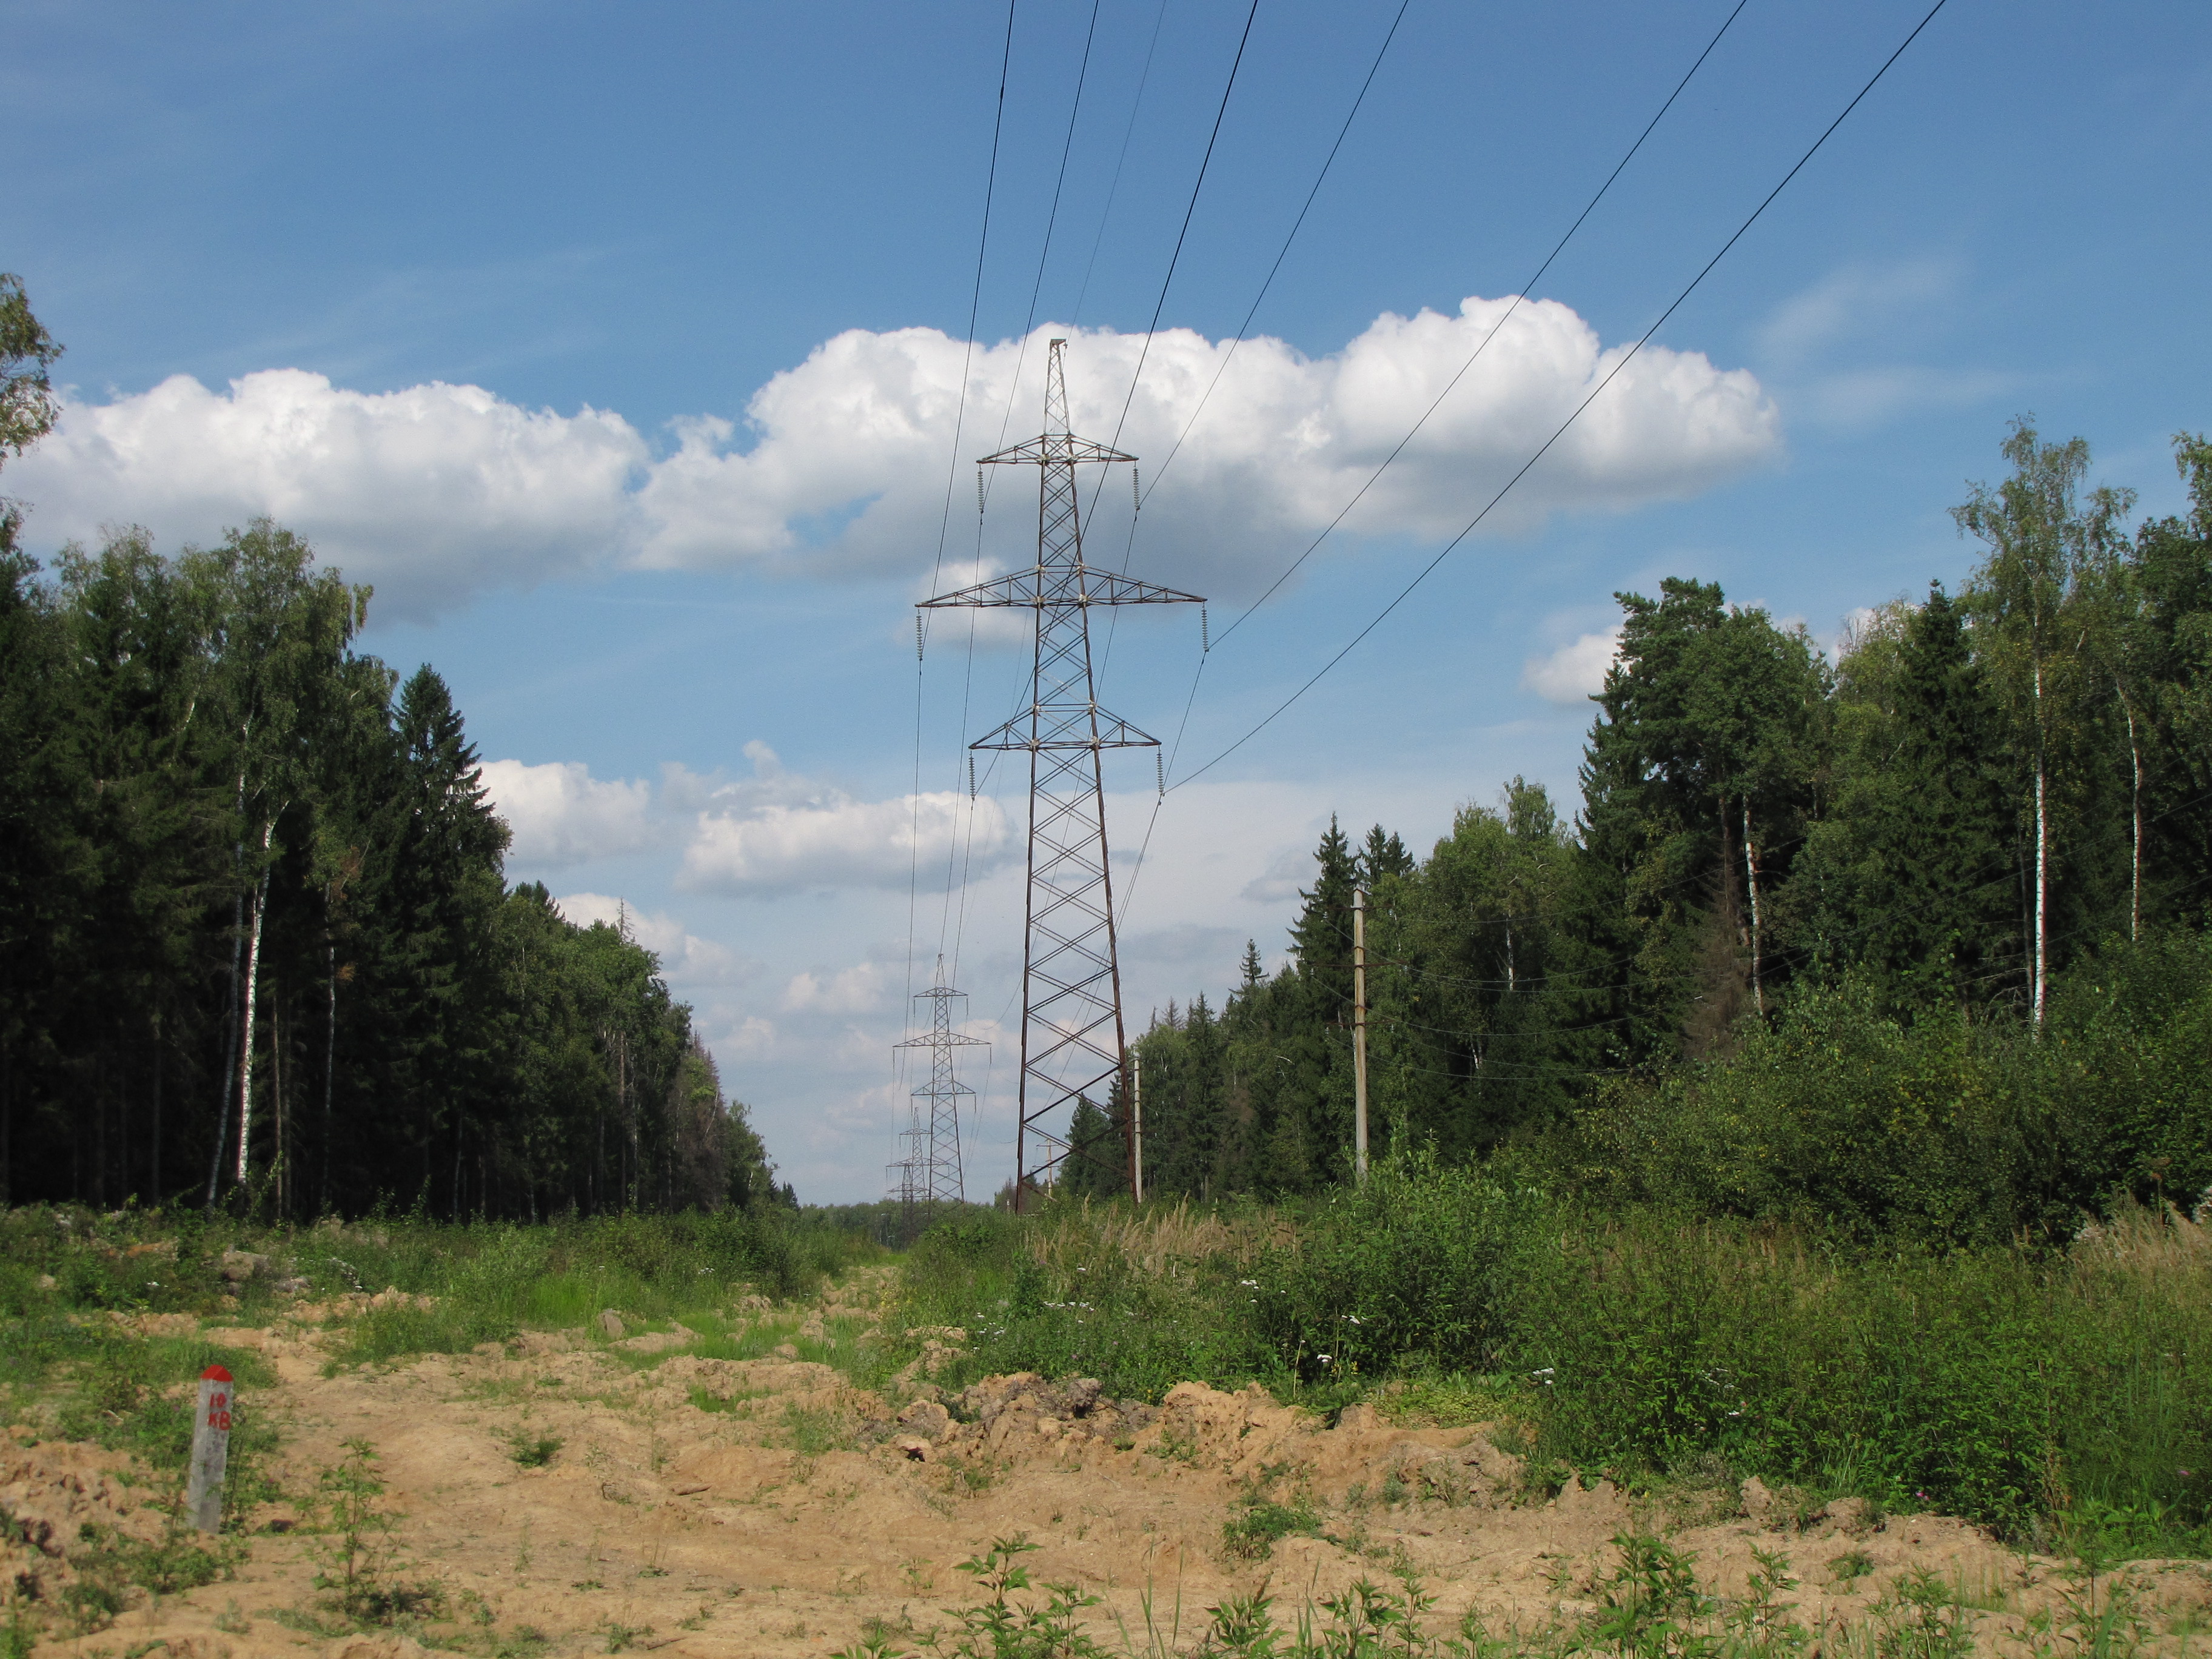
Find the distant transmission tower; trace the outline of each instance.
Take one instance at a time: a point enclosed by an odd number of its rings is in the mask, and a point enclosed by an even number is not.
[[[962,1100],[975,1092],[955,1079],[953,1051],[960,1046],[989,1046],[985,1041],[957,1033],[952,1030],[951,1003],[965,994],[944,984],[944,962],[939,957],[935,984],[914,1000],[933,1003],[930,1031],[895,1046],[901,1048],[927,1048],[930,1056],[929,1080],[912,1090],[909,1126],[902,1137],[908,1152],[904,1162],[889,1167],[898,1188],[889,1195],[900,1198],[908,1208],[964,1202],[964,1184],[959,1140],[958,1116]]]
[[[1029,708],[970,747],[1028,751],[1030,759],[1026,922],[1014,1205],[1021,1210],[1032,1180],[1048,1184],[1072,1153],[1089,1161],[1129,1155],[1127,1146],[1071,1146],[1069,1118],[1081,1100],[1105,1109],[1110,1084],[1127,1099],[1127,1058],[1103,805],[1101,750],[1158,744],[1158,740],[1102,708],[1097,702],[1087,623],[1091,606],[1202,602],[1197,596],[1087,567],[1083,559],[1076,469],[1080,464],[1133,462],[1136,458],[1068,432],[1062,339],[1049,343],[1042,434],[983,459],[981,465],[1036,465],[1041,476],[1036,565],[922,603],[922,608],[1031,608],[1036,613],[1032,695]]]

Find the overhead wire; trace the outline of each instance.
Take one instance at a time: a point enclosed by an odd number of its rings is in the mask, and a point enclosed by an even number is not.
[[[1179,229],[1125,401],[1109,447],[1117,446],[1145,367],[1150,347],[1166,301],[1210,166],[1256,16],[1260,0],[1252,0]],[[1094,507],[1098,494],[1094,490]],[[1104,488],[1103,474],[1099,489]]]
[[[993,449],[1002,448],[1020,390],[1021,377],[1051,249],[1073,145],[1081,109],[1089,64],[1102,0],[1093,0],[1061,155],[1027,313],[1021,333],[1016,366],[1011,381],[1000,434]],[[980,552],[983,503],[988,500],[988,483],[979,495],[978,545]]]
[[[1402,0],[1291,228],[1206,387],[1166,456],[1153,473],[1152,484],[1137,494],[1121,567],[1126,574],[1133,554],[1134,537],[1143,502],[1156,491],[1248,335],[1252,323],[1312,208],[1403,21],[1412,0]],[[1158,814],[1158,799],[1127,890],[1131,898]],[[1186,721],[1210,647],[1203,644],[1183,715]],[[1109,625],[1106,657],[1109,663],[1118,631],[1118,615]],[[1748,1],[1739,0],[1738,11]],[[1172,769],[1172,756],[1166,769]]]
[[[996,167],[1000,148],[1014,26],[1018,0],[1008,0],[983,208],[952,442],[931,586],[933,592],[939,584],[949,525],[951,499],[957,473],[963,424],[995,194]],[[902,1026],[911,1020],[919,894],[921,771],[923,732],[926,623],[917,612],[917,654],[915,751],[910,807],[908,921],[904,969]],[[904,1079],[904,1048],[895,1049],[895,1082]]]
[[[1169,792],[1182,787],[1227,758],[1291,708],[1390,616],[1479,526],[1604,392],[1757,222],[1946,5],[1948,0],[1936,0],[1911,32],[1759,204],[1593,389],[1457,534],[1443,547],[1358,633],[1266,716],[1198,769],[1169,787]]]
[[[1128,391],[1111,442],[1117,443],[1133,400],[1134,392],[1139,384],[1151,340],[1164,309],[1205,181],[1207,175],[1251,33],[1260,0],[1251,0],[1231,64],[1194,181],[1156,302],[1136,368],[1132,376]],[[1152,46],[1148,49],[1144,76],[1140,80],[1137,100],[1133,105],[1129,127],[1123,140],[1121,161],[1117,161],[1115,185],[1117,189],[1121,163],[1125,161],[1138,110],[1141,106],[1144,80],[1148,78],[1153,52],[1157,47],[1159,27],[1164,18],[1165,0],[1163,0],[1161,10],[1157,18]],[[1072,145],[1076,115],[1072,111],[1067,140],[1063,150],[1060,178],[1064,181],[1068,145]],[[1044,261],[1041,254],[1037,285],[1041,289]],[[951,483],[948,479],[946,499],[946,512],[948,521]],[[1060,186],[1056,183],[1054,202],[1055,218]],[[1106,219],[1102,216],[1099,235],[1103,239]],[[1034,320],[1035,294],[1033,290],[1030,325]],[[1011,417],[1012,393],[1010,393],[1008,421]],[[1087,67],[1089,41],[1087,38],[1085,50],[1085,63]],[[981,530],[979,520],[978,544],[980,551]],[[1107,215],[1110,216],[1111,196],[1110,191]],[[1092,503],[1094,509],[1098,495],[1094,491]],[[1024,326],[1024,351],[1029,328]],[[1086,270],[1085,286],[1086,293],[1090,273]],[[1080,98],[1081,82],[1079,78],[1077,96]],[[1095,243],[1092,258],[1095,265],[1097,246]],[[943,538],[940,534],[940,566]],[[1079,313],[1081,298],[1079,295],[1077,309]],[[979,498],[979,520],[982,502]],[[1094,5],[1093,21],[1095,26],[1096,9]],[[1050,233],[1048,227],[1047,252]],[[971,322],[970,335],[974,332]]]
[[[1298,569],[1344,520],[1425,426],[1512,318],[1644,145],[1723,39],[1749,1],[1739,0],[1657,111],[1534,271],[1511,298],[1506,308],[1418,419],[1330,522],[1258,598],[1226,628],[1215,643],[1224,641]]]
[[[1407,445],[1471,368],[1528,293],[1534,289],[1680,97],[1749,1],[1739,0],[1656,112],[1512,301],[1506,312],[1479,343],[1433,402],[1328,526],[1247,610],[1237,617],[1228,629],[1202,649],[1193,675],[1164,770],[1172,775],[1212,647],[1221,642],[1288,580],[1346,516]],[[1247,332],[1258,307],[1312,205],[1401,21],[1406,8],[1403,3],[1376,58],[1299,215],[1232,343],[1231,356]],[[1204,408],[1228,364],[1226,357],[1154,479],[1155,489]],[[1163,793],[1156,799],[1122,907],[1126,912],[1157,823]],[[1126,571],[1129,550],[1125,547],[1124,567]],[[1133,516],[1131,538],[1133,543],[1135,526]]]
[[[1102,0],[1093,0],[1071,105],[1071,110],[1017,361],[996,447],[1002,447],[1013,410],[1054,237],[1074,136],[1077,129]],[[972,852],[975,807],[971,793],[963,837],[948,838],[945,890],[939,935],[939,953],[943,954],[954,908],[954,864],[957,857],[960,868],[957,928],[964,931],[967,863]],[[961,754],[965,757],[972,685],[977,612],[969,611],[961,721]],[[977,521],[977,566],[980,574],[985,498],[980,493]],[[956,980],[961,946],[960,933],[956,932],[951,944]],[[957,793],[959,763],[956,761],[955,787]]]
[[[1165,458],[1152,472],[1151,483],[1138,496],[1139,505],[1157,490],[1249,332],[1252,323],[1310,211],[1403,21],[1412,0],[1402,0],[1308,193],[1218,366]],[[1133,516],[1132,536],[1136,525]]]
[[[1002,419],[999,442],[1002,445],[1019,390],[1020,378],[1054,234],[1073,140],[1079,119],[1101,2],[1094,0],[1088,23],[1046,228],[1042,239],[1027,314],[1021,333],[1021,345],[1009,392],[1006,410]],[[963,945],[969,873],[972,867],[977,794],[971,769],[967,808],[959,834],[948,837],[945,891],[940,915],[939,942],[940,961],[945,953],[948,927],[951,933],[952,982],[957,983]],[[967,756],[966,738],[971,712],[976,616],[970,611],[966,644],[961,723],[961,753]],[[957,419],[954,451],[947,485],[937,569],[933,574],[933,590],[940,585],[943,547],[949,522],[949,505],[958,465],[959,423]],[[1160,21],[1164,20],[1166,0],[1163,0],[1136,100],[1132,108],[1129,132],[1125,133],[1123,150],[1124,158],[1151,64],[1152,50],[1156,50]],[[976,561],[980,571],[987,491],[979,489]],[[967,349],[973,352],[978,316],[981,265],[980,252],[975,306],[972,306]],[[980,1115],[985,1103],[985,1095],[978,1094],[973,1110]],[[1003,114],[1005,74],[1002,67],[1000,107]],[[1010,59],[1012,4],[1010,0],[1008,35]],[[959,766],[956,761],[955,793],[958,792]],[[991,1064],[987,1058],[986,1094]],[[997,137],[994,131],[994,175]],[[1102,216],[1099,236],[1103,239],[1105,220]],[[963,371],[963,396],[964,400],[967,377]],[[1095,241],[1091,258],[1095,260],[1098,244]],[[995,772],[995,755],[990,770]],[[1111,191],[1107,210],[1110,215]],[[917,859],[919,836],[915,836]]]
[[[1111,213],[1144,96],[1166,12],[1168,0],[1160,0],[1151,38],[1113,175],[1089,260],[1070,320],[1071,328],[1077,326]]]

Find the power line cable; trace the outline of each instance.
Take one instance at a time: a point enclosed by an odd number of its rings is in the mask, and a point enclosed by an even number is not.
[[[1319,535],[1221,635],[1216,643],[1224,641],[1300,568],[1344,520],[1424,427],[1515,313],[1601,202],[1731,27],[1749,0],[1740,0],[1654,116],[1531,276],[1511,298],[1507,308],[1406,434]]]
[[[1002,447],[1013,410],[1054,236],[1073,139],[1078,125],[1102,0],[1093,0],[1054,191],[1027,314],[1021,334],[1021,343],[997,447]],[[968,807],[965,836],[949,838],[944,913],[940,917],[939,947],[941,956],[945,947],[949,916],[953,908],[955,863],[959,868],[958,921],[953,925],[952,953],[956,981],[966,911],[966,879],[973,838],[975,805],[972,794]],[[961,725],[962,757],[966,757],[966,738],[971,701],[977,612],[969,613]],[[983,501],[979,498],[977,532],[977,563],[980,571],[983,522]],[[959,763],[956,759],[955,789],[957,793]],[[957,472],[958,459],[957,448],[953,464]]]
[[[1008,0],[985,200],[979,240],[956,419],[931,590],[938,588],[949,526],[950,503],[957,473],[962,428],[994,198],[996,162],[1000,151],[1017,0]],[[911,805],[908,923],[903,986],[907,999],[902,1019],[911,1014],[915,935],[918,922],[920,787],[923,720],[923,647],[926,625],[918,617],[915,733]],[[903,1051],[896,1057],[902,1077]]]
[[[1465,375],[1528,293],[1533,289],[1611,188],[1721,40],[1749,0],[1740,0],[1642,131],[1509,306],[1508,310],[1483,338],[1420,418],[1326,528],[1245,611],[1240,614],[1219,638],[1224,640],[1296,572],[1359,501]],[[1230,355],[1233,357],[1307,214],[1361,105],[1403,16],[1406,6],[1403,3],[1376,57],[1298,217],[1238,331]],[[1213,640],[1201,651],[1171,746],[1166,769],[1173,773],[1200,684]],[[1229,362],[1226,357],[1154,479],[1155,489],[1205,406]],[[1156,799],[1121,908],[1126,914],[1156,826],[1161,801]],[[1128,562],[1136,526],[1133,516],[1129,546],[1125,546],[1124,569]]]
[[[1169,1],[1160,0],[1152,35],[1105,204],[1070,324],[1072,329],[1079,325],[1082,309],[1115,201],[1149,77]]]
[[[1165,459],[1155,469],[1152,483],[1139,496],[1139,504],[1155,492],[1249,332],[1250,325],[1315,203],[1412,2],[1402,0],[1400,6],[1310,191],[1219,366]]]
[[[995,170],[1000,143],[1017,0],[1009,0],[983,214],[971,300],[971,310],[964,343],[963,368],[934,570],[930,591],[936,592],[949,526],[950,504],[957,474],[965,403],[980,307],[980,291],[984,271],[995,190]]]
[[[1389,616],[1492,511],[1626,368],[1785,189],[1948,2],[1936,0],[1936,3],[1758,206],[1592,391],[1465,526],[1430,560],[1377,616],[1298,688],[1259,722],[1194,772],[1169,787],[1170,791],[1182,787],[1226,758],[1293,705]]]
[[[1021,371],[1026,358],[1026,349],[1034,324],[1054,234],[1087,77],[1087,70],[1102,0],[1093,1],[1059,167],[1025,321],[1021,332],[1021,343],[995,449],[1003,447],[1019,391]],[[979,500],[979,547],[981,529]]]
[[[1218,140],[1256,15],[1259,0],[1252,0],[1187,206],[1139,356],[1109,447],[1117,446],[1148,356],[1150,343],[1157,330]],[[1098,489],[1103,489],[1103,473]]]

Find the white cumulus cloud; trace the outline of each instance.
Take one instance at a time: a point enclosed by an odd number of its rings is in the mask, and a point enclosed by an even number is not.
[[[552,869],[641,849],[656,839],[650,817],[651,788],[644,781],[603,781],[593,778],[586,764],[572,762],[531,764],[506,758],[484,763],[483,781],[498,812],[513,832],[509,859],[519,866]]]
[[[42,544],[131,521],[174,544],[265,513],[301,532],[354,579],[376,582],[386,612],[425,617],[482,592],[618,562],[659,568],[750,565],[836,574],[917,573],[917,549],[933,549],[966,366],[963,460],[988,447],[1010,409],[1009,437],[1028,434],[1040,415],[1045,336],[1067,334],[1073,424],[1142,457],[1148,484],[1143,570],[1160,580],[1233,594],[1334,519],[1494,328],[1485,353],[1346,521],[1346,533],[1437,538],[1458,531],[1623,356],[1559,301],[1468,298],[1455,313],[1384,314],[1339,350],[1312,358],[1268,336],[1232,345],[1180,328],[1154,336],[1046,327],[975,351],[936,329],[848,330],[751,393],[740,419],[708,413],[677,422],[661,457],[617,414],[525,410],[480,387],[434,383],[372,395],[295,368],[258,371],[216,392],[183,375],[104,404],[72,402],[57,431],[10,471]],[[1772,456],[1781,442],[1775,406],[1747,370],[1718,368],[1701,354],[1650,346],[1627,366],[1491,519],[1489,530],[1523,531],[1564,510],[1616,510],[1697,494]],[[993,513],[986,561],[1026,558],[1018,507]],[[1130,495],[1118,478],[1098,499],[1126,525]],[[1002,504],[1024,498],[1025,475],[997,477]],[[1141,356],[1144,375],[1121,423],[1122,402]]]
[[[226,527],[265,514],[305,535],[351,580],[377,584],[385,610],[424,617],[487,587],[520,585],[591,567],[635,542],[633,486],[648,457],[641,438],[622,417],[586,408],[572,416],[523,409],[477,386],[429,383],[378,395],[337,388],[321,374],[283,368],[248,374],[219,393],[182,374],[105,404],[71,401],[58,429],[10,469],[13,489],[34,503],[40,538],[91,538],[104,523],[139,522],[165,540],[212,539]]]
[[[823,788],[802,804],[768,803],[727,811],[711,810],[698,815],[677,880],[685,890],[734,894],[847,887],[897,887],[909,880],[917,854],[924,869],[940,868],[973,828],[969,847],[976,870],[995,862],[1007,840],[1005,815],[988,797],[972,801],[959,792],[933,792],[874,802],[856,800],[835,789]]]
[[[1520,683],[1549,702],[1578,707],[1600,690],[1619,650],[1622,629],[1617,624],[1603,631],[1586,634],[1547,655],[1525,661]]]
[[[833,786],[788,772],[769,746],[755,739],[744,750],[754,768],[752,777],[718,784],[677,767],[667,768],[663,799],[692,810],[687,842],[676,881],[681,890],[732,895],[754,895],[853,887],[896,887],[906,884],[915,868],[944,870],[948,856],[962,857],[972,876],[986,872],[1009,851],[1008,820],[997,802],[954,790],[865,802]]]
[[[788,981],[779,1005],[784,1012],[845,1015],[872,1012],[884,1005],[890,983],[890,972],[884,965],[871,961],[834,973],[800,972]]]
[[[1153,337],[1097,331],[1073,334],[1069,349],[1071,424],[1086,434],[1108,438],[1120,423],[1122,447],[1160,465],[1189,425],[1169,483],[1148,501],[1145,520],[1165,580],[1223,578],[1329,523],[1493,329],[1486,351],[1346,522],[1352,532],[1435,538],[1456,532],[1620,359],[1571,308],[1556,301],[1468,299],[1456,314],[1383,315],[1339,352],[1311,359],[1272,337],[1232,344],[1179,328]],[[773,379],[749,404],[744,436],[729,422],[694,421],[643,488],[647,564],[694,565],[748,560],[891,570],[908,562],[942,507],[945,463],[966,368],[968,410],[1013,411],[1010,432],[1024,434],[1038,416],[1045,337],[1070,331],[1052,325],[975,352],[937,330],[848,331]],[[1620,508],[1696,493],[1772,454],[1780,441],[1778,416],[1750,373],[1717,369],[1701,354],[1648,347],[1614,381],[1494,516],[1495,529],[1526,528],[1565,508]],[[1121,401],[1142,356],[1145,376],[1121,423]],[[1110,512],[1123,498],[1101,492]]]

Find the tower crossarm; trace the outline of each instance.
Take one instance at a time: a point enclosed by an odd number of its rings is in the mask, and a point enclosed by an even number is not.
[[[917,608],[1036,608],[1206,602],[1200,596],[1082,564],[1033,565],[950,593],[920,601]]]
[[[969,744],[970,749],[1006,750],[1074,750],[1159,746],[1159,739],[1094,704],[1042,705],[1026,711]]]
[[[1139,458],[1093,441],[1064,432],[1049,432],[978,459],[977,465],[1068,465],[1094,463],[1134,463]]]

